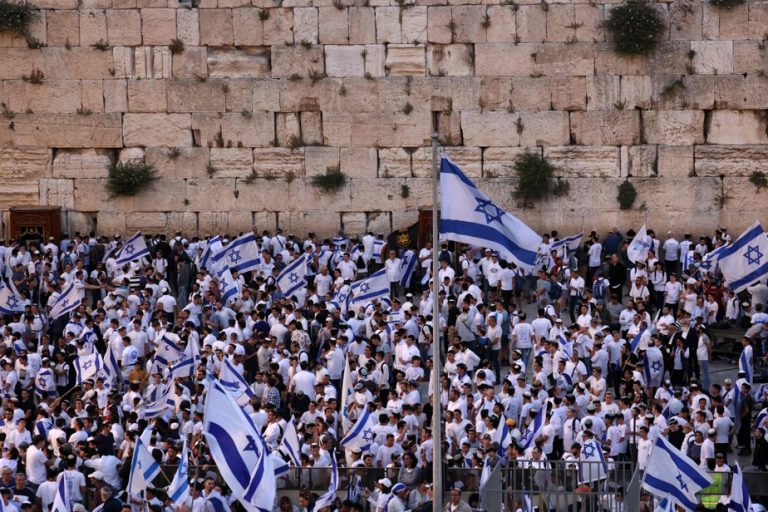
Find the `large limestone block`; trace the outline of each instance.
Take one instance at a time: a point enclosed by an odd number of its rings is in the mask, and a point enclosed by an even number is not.
[[[763,109],[768,108],[768,77],[751,75],[745,79],[746,94],[744,96],[745,102],[744,106],[749,109]]]
[[[221,147],[223,138],[221,125],[222,123],[222,113],[201,112],[203,113],[192,113],[191,124],[193,140],[195,146],[210,147]]]
[[[9,180],[39,179],[49,177],[51,174],[52,157],[50,149],[34,149],[30,148],[25,150],[11,149],[0,149],[0,179]]]
[[[448,44],[453,42],[453,38],[449,26],[452,20],[451,8],[446,6],[430,6],[427,13],[428,27],[427,26],[428,36],[428,42],[433,43]]]
[[[124,142],[126,147],[139,146],[174,147],[192,145],[191,116],[187,114],[133,114],[129,113],[124,116],[123,122]]]
[[[132,211],[145,212],[161,212],[179,210],[184,210],[184,194],[187,180],[174,178],[160,178],[149,185],[139,194],[133,197]]]
[[[463,129],[464,141],[467,146],[516,146],[520,144],[520,134],[518,130],[520,115],[516,113],[510,113],[503,111],[491,111],[482,113],[478,111],[467,111],[461,113],[461,124]]]
[[[100,149],[78,149],[74,150],[57,150],[52,166],[52,174],[54,178],[105,178],[107,175],[107,166],[113,162],[113,156],[112,151]]]
[[[557,168],[556,175],[570,178],[597,177],[619,177],[620,161],[619,148],[608,146],[589,147],[573,146],[554,146],[544,148],[544,156]]]
[[[702,35],[703,9],[702,2],[696,1],[691,2],[684,2],[669,4],[670,34],[671,40],[679,40],[688,41],[701,39]]]
[[[377,150],[372,148],[344,147],[346,148],[340,148],[340,170],[345,174],[351,178],[372,178],[377,176]]]
[[[370,7],[349,7],[349,44],[367,44],[376,43],[376,21],[374,8]]]
[[[493,42],[506,43],[515,41],[516,23],[516,11],[513,6],[495,5],[488,5],[487,14],[491,23],[490,27],[486,28],[486,38],[487,42]]]
[[[351,117],[351,145],[358,146],[393,146],[395,134],[394,124],[394,115],[388,112],[363,112],[359,113],[353,113]],[[324,135],[327,133],[324,125]]]
[[[181,147],[179,148],[146,148],[145,153],[145,162],[154,166],[157,170],[159,175],[164,177],[189,178],[201,178],[207,176],[207,168],[209,161],[209,149],[198,147]]]
[[[268,50],[263,48],[249,48],[235,49],[229,48],[225,49],[211,48],[208,52],[208,70],[210,78],[259,78],[269,76],[269,65],[270,55]]]
[[[411,153],[403,148],[382,148],[378,150],[378,158],[379,162],[378,177],[383,178],[392,178],[396,177],[400,178],[412,176],[411,167]]]
[[[657,175],[657,146],[651,145],[640,145],[638,146],[623,146],[621,149],[621,177],[652,177]]]
[[[304,163],[305,174],[307,178],[319,175],[323,175],[327,173],[329,169],[340,169],[340,153],[339,148],[331,147],[306,147],[304,151],[305,158]]]
[[[29,75],[34,68],[41,70],[44,74],[46,80],[59,79],[112,79],[110,71],[113,65],[111,52],[107,51],[102,52],[91,48],[73,48],[69,50],[62,47],[57,48],[48,47],[33,51],[23,48],[4,48],[0,55],[0,79],[20,79],[24,75]]]
[[[347,44],[347,39],[349,35],[348,9],[344,9],[340,10],[332,6],[327,7],[321,7],[318,9],[319,19],[319,42],[323,44]]]
[[[734,41],[734,73],[756,73],[764,68],[765,57],[757,41]]]
[[[764,172],[768,163],[768,147],[761,145],[696,145],[695,150],[695,171],[697,176],[749,176],[754,172]]]
[[[639,143],[640,133],[640,120],[638,111],[590,111],[586,112],[571,112],[571,134],[576,144],[585,145],[633,145]]]
[[[463,5],[452,7],[452,19],[455,26],[455,33],[454,42],[461,43],[476,43],[485,42],[485,30],[483,26],[483,22],[486,15],[486,5]]]
[[[370,232],[378,235],[379,234],[389,233],[392,231],[391,216],[390,212],[375,211],[371,212],[366,212],[366,232]],[[404,225],[410,225],[409,223]]]
[[[682,111],[651,111],[643,112],[643,136],[645,141],[650,144],[685,145],[704,143],[704,111],[684,110]]]
[[[102,10],[85,10],[80,12],[80,45],[86,47],[99,42],[107,42],[107,30],[106,13]],[[74,40],[70,43],[74,44]]]
[[[468,177],[475,178],[481,177],[483,160],[481,148],[473,147],[448,147],[443,148],[450,157],[462,170]],[[412,155],[412,175],[416,178],[432,178],[432,147],[419,147]]]
[[[437,45],[433,44],[428,47],[427,52],[427,67],[429,75],[434,76],[472,76],[474,69],[474,62],[473,49],[472,45],[459,44],[445,45]]]
[[[762,103],[757,104],[765,106],[748,107],[749,103],[754,97],[748,90],[747,85],[752,77],[746,77],[739,75],[727,75],[723,76],[713,76],[714,92],[713,105],[717,105],[717,109],[736,110],[746,108],[764,108],[768,107],[768,98],[764,93],[762,96]],[[704,108],[700,106],[696,108]],[[764,92],[767,92],[764,88]]]
[[[269,79],[265,80],[248,80],[253,88],[253,109],[266,111],[269,110],[278,110],[277,105],[281,106],[280,89],[280,84],[273,80]]]
[[[294,20],[294,38],[297,43],[305,42],[306,43],[317,44],[319,35],[318,18],[317,8],[313,7],[307,7],[305,8],[296,8],[293,10]],[[356,41],[350,40],[354,44]]]
[[[300,177],[304,175],[304,149],[292,150],[288,148],[277,147],[279,148],[257,148],[253,150],[253,169],[258,176],[262,177],[266,176],[281,177],[291,174],[295,177]]]
[[[749,5],[749,22],[748,26],[749,30],[749,39],[761,41],[765,39],[765,31],[768,26],[768,2],[761,1],[763,2],[751,2]]]
[[[275,118],[276,134],[275,132],[277,144],[281,146],[293,146],[297,144],[297,141],[301,141],[301,130],[299,113],[291,112],[289,113],[276,113]]]
[[[198,215],[198,225],[200,226],[201,234],[208,235],[213,235],[223,233],[227,233],[229,228],[229,214],[225,211],[201,211]],[[207,205],[207,208],[212,209],[218,209],[213,205]]]
[[[768,144],[768,136],[766,132],[766,123],[764,113],[759,111],[713,111],[711,124],[707,139],[709,144]]]
[[[330,237],[338,233],[341,226],[340,214],[336,212],[317,210],[316,211],[300,212],[280,212],[278,224],[286,233],[301,233],[314,232],[320,237]],[[323,206],[322,202],[317,205]]]
[[[261,9],[247,8],[234,9],[233,14],[233,24],[234,44],[240,46],[259,46],[264,44],[264,37],[263,24],[260,18]]]
[[[200,44],[200,36],[199,11],[196,9],[178,9],[176,13],[177,32],[177,36],[185,45],[192,46],[196,46]]]
[[[592,44],[588,43],[575,43],[564,46],[549,44],[540,45],[536,51],[534,61],[538,72],[550,76],[590,75],[594,73],[594,49]]]
[[[66,45],[68,41],[70,45],[75,45],[79,43],[80,39],[79,31],[80,21],[78,12],[73,10],[64,10],[60,11],[50,11],[47,15],[47,42],[49,46],[59,46]]]
[[[541,112],[525,112],[520,114],[522,131],[520,134],[520,146],[535,146],[564,145],[570,143],[568,112],[548,111]],[[515,129],[518,130],[517,124]]]
[[[223,46],[232,45],[234,41],[232,11],[229,9],[202,9],[199,11],[200,31],[200,40],[201,44],[209,46]]]
[[[253,156],[252,149],[248,148],[210,148],[210,163],[216,170],[216,176],[221,178],[236,177],[244,178],[250,174],[253,168]]]
[[[604,26],[605,14],[603,8],[597,4],[585,3],[587,4],[574,4],[575,35],[577,41],[582,41],[600,43],[606,40],[605,30]]]
[[[70,209],[75,207],[74,198],[74,181],[67,179],[39,179],[40,205],[55,205]]]
[[[237,209],[237,199],[234,193],[236,189],[236,178],[215,178],[191,179],[187,180],[186,193],[186,198],[189,202],[188,209],[192,211],[204,211],[208,210],[225,211]]]
[[[2,187],[0,187],[0,208],[5,209],[12,207],[23,206],[35,206],[40,204],[39,199],[39,187],[37,181],[13,181],[9,180],[4,182]]]
[[[198,215],[194,212],[188,212],[176,211],[176,212],[167,212],[167,232],[182,232],[186,236],[198,235]]]
[[[658,158],[657,165],[657,175],[661,177],[685,177],[692,176],[694,171],[694,146],[679,146],[659,145],[657,149]]]
[[[621,101],[621,77],[609,75],[595,75],[586,77],[587,110],[609,110]]]
[[[294,42],[292,29],[293,25],[293,15],[291,9],[283,8],[270,9],[270,15],[268,19],[263,22],[264,45],[291,44]]]
[[[142,21],[142,34],[144,45],[151,46],[170,44],[171,40],[176,38],[177,34],[176,9],[142,9],[141,13]]]
[[[341,212],[341,228],[344,233],[353,235],[354,236],[361,236],[366,233],[367,221],[367,214],[364,212]]]
[[[365,49],[366,53],[365,60],[365,71],[373,77],[382,77],[386,75],[386,70],[385,66],[386,58],[386,45],[366,45]]]
[[[649,62],[649,58],[642,56],[624,56],[617,53],[613,50],[612,43],[601,43],[597,45],[595,53],[595,71],[597,74],[620,75],[643,75],[647,73]]]
[[[403,10],[402,33],[402,42],[409,42],[413,44],[426,42],[427,36],[427,6],[411,6]]]
[[[352,139],[352,114],[348,112],[328,112],[323,115],[323,128],[324,144],[331,146],[350,146]]]
[[[421,45],[389,45],[387,49],[386,64],[390,76],[423,76],[425,73],[425,47]]]
[[[326,73],[331,77],[340,77],[355,76],[362,77],[364,74],[364,59],[362,54],[363,46],[359,45],[340,46],[332,45],[325,45]]]
[[[734,60],[733,41],[692,41],[690,44],[692,50],[696,52],[692,63],[696,73],[709,74],[723,74],[732,73],[734,68],[733,64]]]
[[[295,75],[302,77],[306,77],[311,73],[324,73],[324,67],[323,48],[320,46],[314,46],[310,48],[304,48],[300,45],[295,46],[273,46],[271,50],[272,68],[272,76],[275,78],[288,78]]]
[[[107,11],[106,21],[107,25],[107,41],[110,46],[138,46],[142,44],[142,18],[139,11],[121,9]]]
[[[482,168],[482,176],[485,178],[508,177],[516,177],[517,173],[514,167],[515,162],[518,157],[529,152],[541,155],[541,148],[505,147],[491,147],[483,149]]]
[[[123,213],[131,210],[133,206],[133,198],[127,196],[111,198],[109,193],[106,189],[104,179],[74,179],[74,200],[76,209],[82,211],[110,211]]]
[[[165,112],[167,107],[166,92],[166,80],[130,80],[127,85],[128,103],[128,112]]]
[[[555,110],[574,111],[579,110],[586,110],[587,93],[586,86],[586,81],[587,77],[553,77],[549,82],[552,99],[552,108]]]
[[[394,178],[384,179],[378,178],[376,179],[360,179],[350,180],[351,195],[352,201],[349,208],[352,211],[364,211],[369,210],[371,204],[378,204],[382,210],[400,210],[404,208],[416,208],[429,206],[432,200],[431,179],[409,178]],[[409,198],[402,198],[401,194],[403,185],[407,185],[409,189]]]
[[[15,129],[10,132],[11,141],[15,147],[33,146],[63,148],[113,148],[122,146],[122,132],[119,114],[93,114],[89,115],[67,114],[17,114],[13,120]],[[0,132],[0,141],[3,138]]]
[[[429,141],[432,130],[432,116],[431,112],[424,110],[416,110],[408,114],[401,112],[395,113],[394,120],[394,145],[402,147],[414,147],[423,145]]]
[[[717,203],[717,198],[720,188],[720,178],[700,177],[687,177],[685,178],[674,178],[660,179],[656,178],[636,179],[632,180],[638,191],[638,198],[645,202],[649,211],[668,211],[681,210],[689,215],[693,212],[702,212],[713,208]],[[688,195],[685,200],[670,200],[669,191],[686,191]]]
[[[546,12],[542,9],[540,5],[522,5],[517,9],[516,24],[516,33],[522,43],[538,43],[546,41]]]
[[[225,110],[225,97],[223,89],[223,82],[218,80],[209,80],[204,82],[186,79],[188,80],[177,80],[169,81],[167,89],[168,107],[168,112],[220,112]]]
[[[574,13],[574,5],[570,4],[554,4],[549,6],[546,15],[546,42],[564,42],[574,40],[576,36],[574,26],[575,22]]]
[[[186,49],[181,54],[173,55],[172,60],[172,77],[178,79],[202,77],[206,77],[208,73],[207,62],[207,49],[203,47],[191,47]]]
[[[59,80],[45,80],[42,84],[36,85],[21,81],[7,81],[2,90],[3,103],[13,112],[24,112],[31,110],[37,113],[74,113],[81,105],[81,88],[79,82]]]
[[[528,76],[538,72],[532,55],[537,53],[538,46],[531,44],[493,43],[475,45],[475,75],[480,76],[512,76],[519,77]]]
[[[376,8],[375,18],[376,32],[376,42],[381,43],[400,43],[405,42],[402,36],[402,25],[400,20],[406,10],[393,6],[391,7],[382,7]]]
[[[726,40],[744,40],[749,38],[749,25],[748,21],[750,4],[745,3],[736,5],[729,9],[717,9],[719,15],[718,38]]]
[[[511,78],[511,107],[520,111],[533,110],[549,110],[551,107],[551,94],[549,88],[549,79],[545,77],[534,78],[526,77]]]
[[[322,125],[322,112],[300,112],[301,134],[303,144],[312,146],[322,144],[323,140]]]
[[[682,108],[700,110],[708,110],[714,107],[715,94],[714,93],[716,79],[721,77],[714,75],[690,75],[685,77],[684,81],[685,87],[679,96],[683,99]],[[664,100],[659,102],[658,109],[665,109],[668,101]],[[675,109],[678,107],[675,103],[677,97],[672,100]],[[724,105],[718,105],[718,108],[728,108]],[[729,77],[728,74],[723,77]],[[743,94],[743,85],[741,93]]]

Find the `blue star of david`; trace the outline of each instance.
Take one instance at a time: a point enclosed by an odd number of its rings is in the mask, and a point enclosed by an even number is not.
[[[289,275],[289,279],[292,284],[294,284],[298,282],[299,280],[299,278],[298,274],[294,272]]]
[[[523,441],[527,441],[531,434],[531,432],[532,431],[526,430],[523,435],[521,440]]]
[[[132,245],[127,245],[126,247],[125,245],[124,251],[129,255],[133,254],[134,251],[135,253],[136,248]]]
[[[237,264],[242,258],[240,255],[238,250],[232,250],[230,254],[229,253],[229,258],[232,264]]]
[[[179,473],[180,479],[184,479],[187,477],[188,473],[187,469],[185,465],[181,465],[180,468]]]
[[[340,294],[339,295],[338,297],[340,302],[344,302],[346,299],[346,294],[342,294],[344,293]]]
[[[759,251],[759,246],[748,246],[747,250],[744,254],[744,256],[747,260],[748,265],[760,265],[760,260],[765,255]]]
[[[657,360],[658,361],[654,361],[651,365],[651,367],[654,372],[658,372],[662,370],[662,366],[661,362]]]
[[[475,198],[478,204],[474,211],[479,212],[485,215],[486,223],[490,224],[494,221],[501,222],[501,218],[505,212],[497,207],[492,201],[476,197]]]
[[[69,301],[68,299],[63,299],[61,304],[62,304],[63,307],[66,307],[68,305]]]
[[[258,453],[258,447],[256,443],[256,440],[250,435],[246,435],[246,439],[248,440],[248,444],[243,448],[243,451],[252,451],[256,453]]]
[[[14,296],[9,296],[6,301],[6,304],[9,308],[14,309],[16,308],[19,302],[17,298]]]
[[[373,439],[373,433],[371,429],[365,429],[363,432],[363,438],[365,441],[369,441]]]
[[[686,482],[684,481],[682,473],[678,472],[678,476],[676,478],[678,481],[680,485],[681,490],[687,491],[688,490],[688,486]]]
[[[226,280],[222,279],[220,282],[220,291],[224,292],[228,286],[228,284]]]
[[[92,364],[92,362],[90,361],[86,361],[82,366],[83,370],[87,370]]]
[[[594,456],[595,452],[595,448],[594,444],[586,444],[584,448],[584,453],[587,458],[591,458]]]
[[[369,291],[370,285],[369,283],[365,282],[363,282],[360,287],[361,291],[364,293]]]

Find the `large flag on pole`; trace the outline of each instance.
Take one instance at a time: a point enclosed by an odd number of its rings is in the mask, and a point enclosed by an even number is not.
[[[758,281],[764,281],[768,275],[768,239],[759,222],[756,222],[748,229],[732,244],[720,252],[718,263],[726,282],[726,286],[737,293]]]
[[[51,307],[49,315],[51,319],[55,319],[70,313],[75,310],[80,306],[81,302],[80,296],[77,288],[72,281],[62,292]]]
[[[521,448],[526,449],[530,448],[535,444],[535,440],[541,433],[544,427],[545,420],[546,406],[541,406],[536,415],[524,431],[522,435],[520,444]]]
[[[652,239],[647,233],[646,225],[644,224],[631,241],[627,249],[627,253],[628,259],[634,263],[638,261],[646,262],[645,261],[651,246]]]
[[[210,451],[222,477],[237,498],[249,512],[272,512],[276,495],[276,483],[271,453],[252,420],[217,381],[212,381],[208,389],[205,409],[203,431],[208,443]]]
[[[242,374],[237,370],[228,358],[225,358],[219,374],[219,383],[228,391],[238,404],[242,407],[248,404],[251,398],[255,396],[254,392],[248,385]]]
[[[198,364],[201,360],[200,348],[198,342],[190,338],[188,340],[182,356],[173,366],[169,368],[170,378],[187,378],[193,376],[196,370]]]
[[[252,232],[239,237],[211,257],[212,262],[216,265],[226,265],[232,271],[244,272],[256,269],[261,263],[259,249],[255,237]]]
[[[200,266],[210,271],[211,258],[221,250],[223,246],[220,235],[216,235],[209,240],[206,245],[200,260]]]
[[[642,482],[642,487],[659,497],[667,497],[674,504],[678,505],[691,512],[696,509],[697,503],[696,494],[714,482],[705,471],[699,468],[697,464],[676,448],[665,438],[659,434],[652,448]]]
[[[67,480],[65,476],[61,474],[59,481],[51,512],[71,512],[72,508],[66,481]]]
[[[130,496],[138,496],[141,491],[145,490],[160,473],[161,469],[159,464],[152,456],[141,439],[137,439],[135,446],[130,468],[129,480],[128,484],[127,491]]]
[[[190,493],[188,466],[187,441],[185,436],[183,444],[181,461],[177,468],[176,472],[167,493],[173,503],[182,503],[189,497]]]
[[[541,237],[519,219],[495,205],[451,160],[443,157],[440,166],[441,216],[440,223],[440,234],[443,239],[466,243],[475,246],[483,246],[497,251],[503,259],[510,259],[528,271],[534,266]]]
[[[574,235],[567,237],[562,238],[554,242],[551,246],[551,250],[559,249],[562,247],[567,247],[569,251],[573,252],[577,250],[580,244],[584,234],[583,231]]]
[[[416,254],[413,250],[409,249],[404,254],[402,259],[400,273],[401,271],[400,286],[407,289],[410,285],[410,282],[415,272],[417,266],[418,258]]]
[[[368,450],[373,440],[374,433],[371,424],[371,417],[369,409],[366,407],[363,412],[357,420],[354,426],[340,442],[341,445],[350,450],[358,448],[362,451]]]
[[[118,254],[117,253],[115,263],[118,265],[122,265],[149,255],[149,251],[145,241],[140,231],[135,234],[135,235],[125,242]]]
[[[340,433],[347,432],[351,425],[351,421],[349,418],[349,401],[351,398],[352,393],[351,370],[348,356],[345,360],[345,366],[342,381],[342,394],[340,402],[341,410],[341,426],[342,428]]]
[[[0,313],[9,314],[16,312],[24,311],[24,305],[21,298],[17,295],[12,287],[6,284],[2,278],[0,278]]]
[[[386,269],[381,269],[365,279],[356,282],[351,285],[349,296],[352,299],[348,302],[350,307],[355,307],[368,304],[373,301],[388,298],[390,293],[389,284],[386,273]]]
[[[296,293],[307,285],[306,279],[307,265],[307,252],[299,257],[288,265],[281,271],[276,280],[279,287],[285,297],[290,297]]]
[[[286,424],[285,431],[282,438],[280,446],[280,450],[290,457],[295,467],[301,467],[300,454],[300,444],[294,422],[293,417]]]
[[[748,488],[744,479],[742,470],[736,461],[733,471],[730,493],[730,502],[728,506],[728,511],[739,512],[750,512],[752,506]]]
[[[336,499],[336,492],[338,488],[338,468],[335,454],[332,450],[331,455],[332,462],[331,475],[331,481],[329,485],[328,491],[318,498],[313,509],[313,512],[318,512],[324,508],[332,505]]]
[[[103,368],[104,364],[101,355],[96,352],[89,355],[81,356],[74,360],[73,364],[76,372],[76,381],[77,385],[82,385],[85,380],[96,377]]]

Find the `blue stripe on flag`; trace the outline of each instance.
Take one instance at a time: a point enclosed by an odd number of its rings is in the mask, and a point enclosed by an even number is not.
[[[441,219],[440,233],[445,234],[457,234],[472,233],[472,236],[490,241],[503,247],[513,254],[519,259],[527,264],[534,265],[536,260],[536,252],[522,248],[511,240],[506,237],[498,230],[487,225],[483,225],[473,222],[445,219]]]

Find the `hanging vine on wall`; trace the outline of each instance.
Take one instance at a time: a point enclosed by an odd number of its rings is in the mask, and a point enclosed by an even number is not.
[[[157,179],[155,168],[141,160],[128,160],[128,161],[113,163],[108,166],[108,178],[106,187],[112,197],[125,196],[135,196],[152,182]]]
[[[637,192],[634,186],[630,181],[626,180],[618,186],[618,191],[617,200],[619,204],[620,209],[625,210],[630,209],[633,205],[637,197]]]
[[[45,46],[44,44],[32,36],[30,32],[30,26],[39,18],[40,14],[36,7],[25,1],[0,0],[0,33],[6,33],[15,36],[25,38],[30,49],[36,49]]]
[[[646,55],[653,52],[658,45],[664,28],[664,24],[657,10],[651,5],[643,0],[628,0],[627,2],[612,9],[605,25],[614,40],[614,50],[618,53],[624,55]]]
[[[321,174],[315,175],[312,179],[312,185],[319,189],[325,193],[335,193],[345,185],[347,181],[347,176],[337,167],[328,167],[325,174]]]
[[[551,195],[558,196],[567,195],[570,188],[568,182],[560,179],[555,180],[554,173],[556,169],[546,158],[532,153],[525,153],[516,159],[514,166],[519,178],[518,186],[514,193],[516,198],[522,200],[524,206],[528,206]]]

